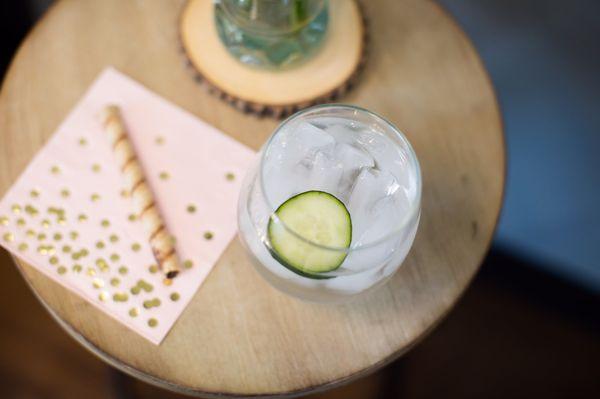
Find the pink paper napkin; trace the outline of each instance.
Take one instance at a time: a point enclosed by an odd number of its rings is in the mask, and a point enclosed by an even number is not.
[[[112,68],[108,68],[99,77],[0,202],[0,245],[155,344],[162,341],[235,234],[236,228],[236,203],[243,175],[254,159],[255,153],[212,127],[163,99]],[[153,257],[143,227],[133,218],[131,204],[122,189],[123,181],[106,136],[99,122],[99,113],[108,102],[120,106],[133,143],[168,227],[176,241],[176,247],[183,264],[182,271],[170,286],[166,285]]]

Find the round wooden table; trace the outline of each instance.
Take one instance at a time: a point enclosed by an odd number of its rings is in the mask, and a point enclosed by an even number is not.
[[[16,262],[33,291],[65,330],[92,352],[114,366],[145,381],[183,393],[205,396],[238,395],[243,396],[298,395],[332,387],[373,371],[401,355],[431,331],[457,301],[476,272],[488,248],[502,203],[505,158],[501,119],[490,79],[470,42],[453,20],[436,3],[420,0],[364,1],[372,38],[371,54],[361,82],[343,101],[366,107],[391,119],[409,137],[420,159],[424,181],[421,223],[413,249],[405,263],[387,285],[346,305],[326,306],[299,302],[272,289],[254,271],[239,242],[235,239],[160,347],[153,345],[21,261]],[[176,23],[183,1],[101,1],[58,1],[23,42],[7,74],[0,95],[0,194],[4,193],[102,69],[111,64],[173,102],[256,150],[276,126],[276,121],[245,115],[210,95],[191,78],[178,47]]]

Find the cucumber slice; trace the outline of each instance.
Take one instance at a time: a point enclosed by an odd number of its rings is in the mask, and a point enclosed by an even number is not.
[[[314,274],[329,272],[338,268],[343,262],[347,253],[342,249],[349,248],[352,237],[352,226],[350,214],[343,203],[333,195],[320,191],[307,191],[291,198],[284,202],[275,212],[275,216],[270,219],[268,227],[268,237],[271,244],[271,252],[274,257],[287,268],[303,276],[320,278]],[[327,247],[340,248],[335,250],[320,247],[312,243]]]

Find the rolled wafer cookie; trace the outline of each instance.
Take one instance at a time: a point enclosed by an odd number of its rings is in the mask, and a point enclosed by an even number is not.
[[[134,211],[145,228],[152,251],[158,265],[165,276],[169,279],[174,278],[179,272],[179,261],[172,238],[167,229],[154,198],[153,194],[147,182],[140,164],[136,155],[118,106],[114,105],[109,105],[104,108],[102,115],[102,122],[126,185],[126,189],[129,191]]]

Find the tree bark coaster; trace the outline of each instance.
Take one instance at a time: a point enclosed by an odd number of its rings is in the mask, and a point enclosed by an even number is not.
[[[284,117],[298,110],[315,104],[334,101],[349,91],[355,83],[366,62],[368,37],[366,20],[359,3],[354,0],[329,0],[329,21],[328,30],[321,48],[307,61],[296,67],[279,71],[266,70],[244,65],[230,54],[220,40],[216,27],[213,2],[204,0],[187,0],[179,19],[179,35],[183,52],[197,80],[205,84],[209,91],[243,112],[278,118]]]

